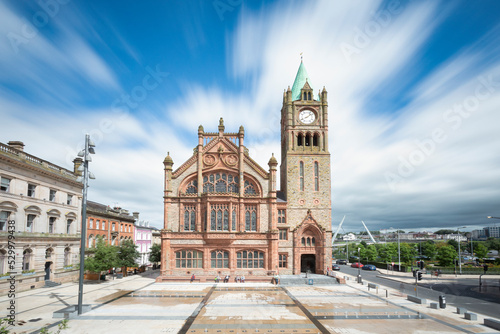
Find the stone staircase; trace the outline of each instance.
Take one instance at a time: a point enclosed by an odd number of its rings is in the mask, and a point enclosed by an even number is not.
[[[45,283],[44,288],[50,288],[58,286],[62,285],[60,284],[62,283],[57,283],[49,280],[45,280]]]

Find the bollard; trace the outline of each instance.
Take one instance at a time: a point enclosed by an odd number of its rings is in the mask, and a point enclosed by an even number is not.
[[[386,298],[388,298],[388,290],[386,288]]]

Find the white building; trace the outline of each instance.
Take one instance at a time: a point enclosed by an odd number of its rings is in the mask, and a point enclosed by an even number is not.
[[[458,242],[465,242],[467,241],[467,237],[461,234],[447,234],[443,236],[444,241],[445,240],[454,240]]]
[[[45,280],[60,282],[70,281],[78,278],[78,270],[76,266],[79,262],[82,184],[76,181],[77,175],[73,172],[24,152],[24,144],[20,142],[9,142],[8,145],[0,143],[0,293],[7,290],[7,272],[16,272],[19,279],[18,291],[43,286]],[[7,255],[10,248],[7,241],[11,231],[14,238],[15,262],[14,268],[8,266]],[[82,160],[75,160],[76,168]]]
[[[350,234],[347,234],[342,237],[343,241],[352,241],[356,240],[356,236],[352,233],[348,233]]]

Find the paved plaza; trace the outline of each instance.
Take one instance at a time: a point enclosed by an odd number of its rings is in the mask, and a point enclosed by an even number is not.
[[[69,329],[63,333],[263,333],[461,333],[498,333],[493,329],[483,326],[483,317],[479,314],[477,321],[466,320],[451,307],[442,310],[431,309],[428,304],[421,305],[410,302],[399,291],[383,288],[368,290],[367,286],[355,283],[352,277],[344,284],[283,286],[276,286],[269,283],[155,283],[154,276],[136,276],[94,284],[84,284],[84,304],[91,304],[92,310],[69,321]],[[53,319],[53,312],[77,303],[78,284],[70,283],[57,287],[40,289],[19,293],[17,301],[18,319],[24,325],[15,327],[15,333],[33,333],[44,326],[57,324],[61,319]],[[3,316],[8,304],[8,296],[1,296],[0,303]]]

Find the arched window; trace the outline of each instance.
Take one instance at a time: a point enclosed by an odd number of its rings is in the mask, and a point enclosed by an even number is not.
[[[257,210],[256,206],[250,206],[250,205],[245,207],[245,231],[257,231],[257,216],[256,212]]]
[[[311,240],[308,236],[308,238],[306,238],[306,246],[311,246]]]
[[[194,180],[189,183],[188,184],[186,188],[186,194],[196,194],[197,192],[197,180]]]
[[[0,249],[0,275],[6,274],[5,273],[9,270],[7,270],[7,251],[2,249],[1,251]]]
[[[304,191],[304,163],[305,162],[301,161],[299,163],[299,179],[300,191]]]
[[[36,215],[32,214],[28,214],[27,216],[26,227],[26,231],[29,232],[33,232],[34,230],[34,221],[36,217]]]
[[[89,234],[88,243],[88,248],[92,248],[93,246],[93,238],[94,238],[92,234],[90,236]]]
[[[203,254],[201,251],[191,250],[183,250],[175,253],[176,259],[176,268],[203,268],[202,263],[203,265]]]
[[[65,267],[71,265],[71,249],[68,247],[67,246],[64,250],[64,265]]]
[[[196,213],[195,206],[193,205],[186,205],[184,208],[184,231],[195,231],[196,219]]]
[[[304,246],[305,246],[305,239],[303,236],[301,239],[301,245]]]
[[[236,208],[233,207],[232,216],[232,222],[231,220],[232,227],[232,231],[236,231],[237,221],[237,215]]]
[[[72,230],[72,224],[73,220],[71,219],[67,219],[66,232],[67,234],[71,234]]]
[[[307,100],[307,94],[305,91],[303,94],[303,100]]]
[[[238,177],[230,174],[224,173],[216,173],[212,174],[203,176],[203,193],[212,193],[214,192],[219,193],[239,193],[238,182]]]
[[[311,92],[308,92],[307,95],[308,99],[307,97],[307,100],[311,100]]]
[[[31,265],[31,261],[33,253],[31,249],[27,249],[23,251],[23,263],[22,270],[27,271],[25,270],[30,270]]]
[[[311,239],[311,245],[314,246],[315,246],[315,239],[313,236]]]
[[[311,134],[306,134],[305,137],[305,146],[310,146],[311,144]]]
[[[242,251],[237,253],[237,268],[264,268],[264,254],[263,252],[255,251]]]
[[[212,251],[211,254],[211,267],[214,268],[229,268],[229,253],[226,251]]]
[[[211,231],[229,231],[229,210],[228,205],[224,204],[212,204],[211,207]]]
[[[244,185],[245,187],[244,192],[245,194],[256,195],[257,193],[254,186],[250,181],[246,180],[245,179]]]
[[[315,191],[319,191],[319,166],[318,162],[314,162],[314,189]]]
[[[55,233],[55,227],[56,217],[49,217],[49,228],[48,233]]]
[[[299,146],[303,146],[303,136],[300,132],[297,137],[297,145]]]
[[[314,134],[313,139],[313,146],[318,147],[319,145],[319,136],[316,132],[316,134]]]

